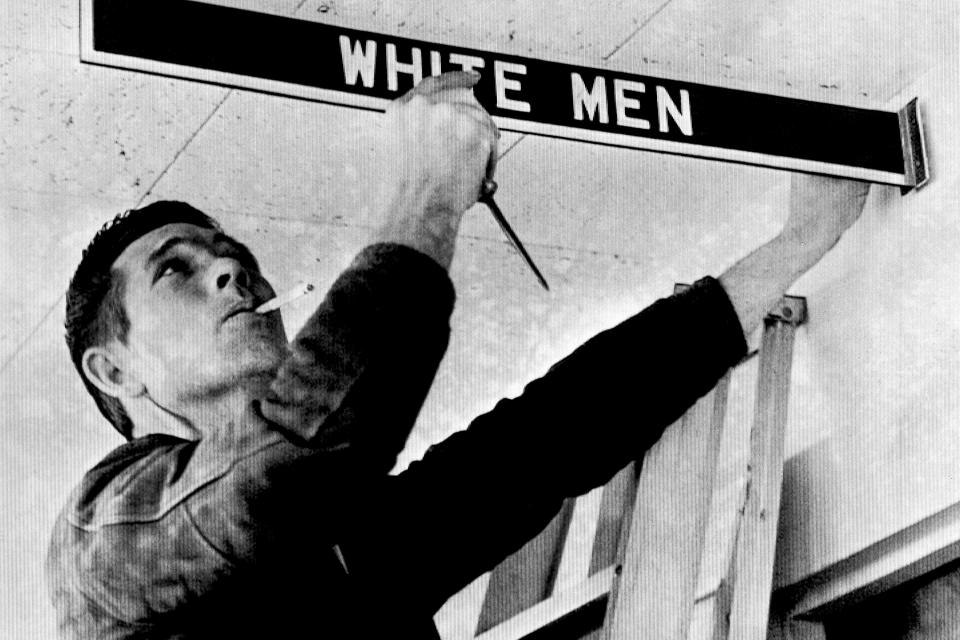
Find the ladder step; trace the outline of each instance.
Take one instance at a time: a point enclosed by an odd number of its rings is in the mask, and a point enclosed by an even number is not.
[[[589,605],[608,596],[614,578],[614,566],[610,566],[592,576],[578,585],[560,592],[512,617],[478,636],[474,640],[520,640],[549,625],[555,623]]]

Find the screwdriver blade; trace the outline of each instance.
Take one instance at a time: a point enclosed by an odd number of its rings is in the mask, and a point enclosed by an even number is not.
[[[545,290],[549,291],[549,285],[518,237],[507,221],[499,207],[493,199],[493,195],[497,189],[497,183],[492,180],[485,180],[483,184],[479,201],[483,202],[489,209],[500,227],[511,243],[527,264]]]

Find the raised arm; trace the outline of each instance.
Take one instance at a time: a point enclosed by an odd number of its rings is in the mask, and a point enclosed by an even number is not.
[[[456,72],[426,79],[391,106],[381,126],[373,154],[364,158],[369,164],[370,199],[366,206],[380,225],[373,235],[373,242],[336,281],[327,296],[291,344],[291,355],[282,365],[261,408],[264,416],[291,436],[314,447],[351,448],[369,474],[387,473],[404,445],[447,346],[454,293],[446,271],[452,259],[455,239],[462,215],[477,200],[482,180],[493,173],[497,134],[496,127],[471,93],[478,74]]]
[[[745,354],[745,337],[797,277],[815,263],[862,211],[868,186],[820,179],[802,179],[794,186],[789,219],[781,235],[733,266],[719,280],[704,278],[688,291],[660,301],[616,327],[593,338],[526,388],[520,397],[501,401],[494,409],[435,447],[397,478],[386,481],[385,501],[370,497],[361,525],[345,548],[348,559],[373,576],[404,576],[415,572],[434,590],[424,589],[422,606],[430,610],[531,538],[550,521],[563,500],[600,485],[659,438],[663,430],[712,387]],[[369,534],[383,529],[390,522],[390,537]]]
[[[371,206],[373,218],[383,222],[374,237],[376,241],[402,243],[427,255],[447,269],[453,257],[456,236],[463,213],[477,201],[483,178],[492,178],[496,163],[498,131],[489,115],[474,97],[473,88],[480,76],[475,72],[450,72],[439,76],[426,78],[407,94],[393,103],[386,113],[384,142],[374,167],[382,167],[384,173],[375,176]]]

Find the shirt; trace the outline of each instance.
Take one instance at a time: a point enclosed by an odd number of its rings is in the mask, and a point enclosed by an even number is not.
[[[197,442],[154,434],[118,447],[84,477],[56,522],[47,561],[48,581],[63,638],[199,638],[267,636],[287,638],[437,638],[431,617],[446,599],[537,534],[557,512],[563,500],[600,485],[646,448],[746,352],[742,331],[730,301],[717,281],[706,277],[684,293],[659,301],[616,327],[595,336],[512,399],[505,399],[396,476],[388,474],[413,425],[447,345],[454,293],[446,271],[425,255],[400,245],[382,244],[366,248],[340,277],[295,340],[267,396],[253,403],[246,415]]]

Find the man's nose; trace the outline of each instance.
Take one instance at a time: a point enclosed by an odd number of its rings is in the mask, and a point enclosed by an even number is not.
[[[222,290],[227,288],[233,286],[244,291],[250,292],[250,276],[248,272],[237,260],[230,258],[218,258],[211,267],[211,281],[216,290]]]

